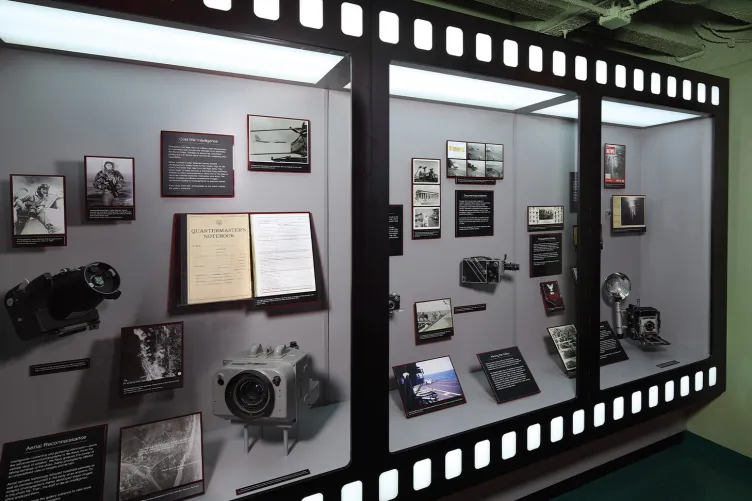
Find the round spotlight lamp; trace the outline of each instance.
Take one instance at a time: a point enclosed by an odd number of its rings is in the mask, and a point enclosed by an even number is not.
[[[618,338],[623,338],[624,333],[623,318],[623,311],[621,305],[622,301],[628,297],[631,290],[631,281],[625,274],[617,272],[609,275],[603,283],[603,290],[605,294],[610,300],[614,302],[616,310],[616,330]]]

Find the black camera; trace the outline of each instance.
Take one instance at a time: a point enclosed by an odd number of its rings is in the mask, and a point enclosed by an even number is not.
[[[518,271],[520,267],[519,264],[512,263],[507,260],[507,254],[503,259],[493,258],[482,256],[467,258],[463,258],[461,265],[461,283],[472,284],[500,284],[502,274],[506,271]]]
[[[390,293],[389,296],[389,311],[391,312],[395,312],[400,310],[401,308],[400,295],[395,293]]]
[[[637,305],[630,304],[626,310],[627,324],[627,329],[631,338],[641,342],[646,346],[670,345],[669,342],[660,337],[661,318],[660,311],[655,308],[640,306],[639,301]]]
[[[63,336],[98,328],[100,321],[97,306],[105,299],[116,299],[120,297],[120,276],[110,265],[98,262],[77,268],[64,269],[54,276],[49,273],[45,273],[30,282],[26,280],[5,294],[5,305],[16,332],[20,338],[28,340],[47,335]]]

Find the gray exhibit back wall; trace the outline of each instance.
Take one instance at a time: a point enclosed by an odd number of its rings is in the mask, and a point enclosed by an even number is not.
[[[13,333],[3,308],[0,338],[0,396],[4,409],[0,417],[0,443],[108,422],[109,427],[106,500],[114,497],[117,439],[121,427],[193,412],[203,411],[208,499],[229,499],[234,489],[253,483],[252,466],[233,467],[227,451],[243,449],[240,428],[212,415],[211,383],[223,360],[249,348],[252,343],[279,344],[295,341],[312,356],[314,377],[323,381],[327,402],[348,401],[350,391],[351,178],[349,93],[273,83],[3,48],[0,52],[0,270],[3,294],[24,279],[101,260],[113,265],[122,276],[122,298],[100,306],[101,329],[40,343],[20,341]],[[329,310],[282,315],[236,308],[174,316],[168,316],[168,293],[173,214],[189,212],[311,211]],[[235,197],[226,199],[160,197],[160,130],[229,134],[234,135]],[[123,326],[185,320],[185,380],[183,389],[126,398],[118,397],[119,336]],[[11,206],[9,180],[9,174],[65,174],[67,183],[68,247],[59,248],[12,250],[10,238]],[[312,170],[310,174],[247,172],[246,117],[247,113],[310,119]],[[83,223],[84,155],[135,157],[137,221],[129,223],[93,224]],[[344,466],[349,460],[349,412],[338,421],[337,446],[321,449],[300,468],[327,469]],[[93,360],[89,370],[29,378],[28,366],[34,364],[89,357]],[[211,482],[215,463],[227,471],[224,482]],[[275,461],[283,459],[281,445],[271,453]],[[265,480],[287,472],[264,471]],[[298,460],[306,449],[297,448]]]

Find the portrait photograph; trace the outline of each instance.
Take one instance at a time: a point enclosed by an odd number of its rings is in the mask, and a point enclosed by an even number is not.
[[[502,144],[485,144],[485,161],[503,162],[503,148],[504,148]]]
[[[413,185],[413,206],[418,207],[424,206],[425,207],[438,207],[441,203],[441,185]]]
[[[249,169],[254,170],[253,164],[288,165],[295,165],[298,169],[288,169],[283,167],[279,170],[310,172],[310,160],[309,156],[310,148],[310,121],[305,119],[288,118],[248,115],[249,161]]]
[[[103,157],[85,156],[86,201],[87,219],[122,219],[131,220],[135,219],[134,178],[134,158]]]
[[[456,405],[463,404],[467,401],[449,355],[438,358],[395,366],[393,370],[403,405],[405,416],[409,418],[447,408]]]
[[[503,162],[499,161],[486,161],[486,168],[485,177],[490,178],[503,179],[504,175],[504,166]]]
[[[414,215],[413,216],[413,230],[430,229],[440,229],[441,226],[440,221],[440,208],[417,208],[413,208]]]
[[[183,387],[183,322],[175,322],[150,325],[127,327],[121,328],[121,363],[120,367],[121,389],[121,394],[125,395],[158,391]]]
[[[467,170],[467,160],[452,159],[448,159],[447,176],[450,177],[465,177]]]
[[[65,237],[67,232],[65,194],[65,176],[39,175],[10,175],[12,224],[14,241],[14,246],[24,246],[65,245]]]
[[[437,159],[430,159],[414,158],[412,161],[412,168],[413,184],[440,184],[440,168],[441,162]]]
[[[485,144],[481,143],[467,143],[467,160],[477,160],[481,161],[486,160]]]
[[[166,496],[171,492],[178,491],[181,495],[173,499],[183,499],[204,493],[202,422],[200,412],[189,415],[121,428],[120,445],[118,493],[118,501],[137,500],[160,493]]]

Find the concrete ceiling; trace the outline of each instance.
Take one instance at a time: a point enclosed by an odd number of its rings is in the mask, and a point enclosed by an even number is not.
[[[417,0],[557,37],[564,37],[584,43],[601,46],[675,65],[708,72],[752,59],[752,0]]]

